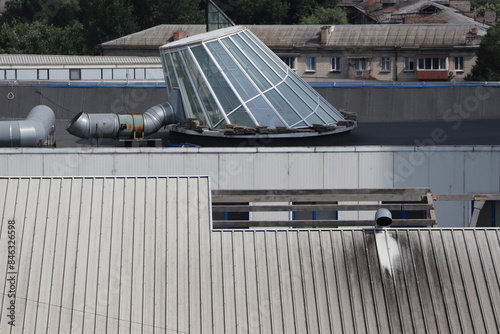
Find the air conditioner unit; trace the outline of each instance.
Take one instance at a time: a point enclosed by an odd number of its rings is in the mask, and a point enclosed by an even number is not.
[[[455,76],[456,75],[456,71],[449,71],[448,75],[451,77]]]
[[[362,77],[363,75],[363,71],[356,71],[356,77]]]

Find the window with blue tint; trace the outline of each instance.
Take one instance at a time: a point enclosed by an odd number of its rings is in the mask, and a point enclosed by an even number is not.
[[[223,72],[229,80],[244,101],[245,101],[254,97],[259,93],[234,61],[224,49],[218,41],[214,41],[206,44],[207,47],[212,54],[219,65]]]
[[[294,92],[307,104],[314,110],[316,107],[318,103],[318,101],[317,97],[313,97],[304,91],[291,77],[286,77],[285,82],[292,90]]]
[[[226,123],[225,121],[219,122],[224,119],[224,115],[219,108],[211,93],[205,80],[199,70],[191,55],[187,49],[181,51],[183,55],[186,62],[187,68],[191,76],[194,86],[197,91],[209,119],[209,124],[213,127],[215,127],[215,124],[219,124],[219,127],[223,127]]]
[[[255,127],[256,125],[254,121],[251,118],[246,110],[243,106],[241,106],[230,114],[228,116],[231,123],[232,124],[234,124],[242,126]]]
[[[246,103],[247,107],[250,111],[259,124],[260,125],[266,125],[271,128],[278,126],[283,126],[284,124],[278,116],[261,96],[260,96]]]
[[[203,111],[190,79],[185,69],[186,67],[183,62],[179,53],[175,52],[172,55],[173,61],[176,69],[180,88],[183,93],[183,101],[187,109],[189,117],[199,119],[203,124],[207,124]]]
[[[270,82],[263,76],[261,72],[257,70],[254,66],[242,52],[229,37],[227,37],[221,40],[222,42],[233,56],[235,57],[239,64],[244,70],[251,78],[256,85],[263,91],[269,89],[271,86]]]
[[[219,70],[208,54],[202,46],[192,47],[191,49],[203,73],[207,79],[218,100],[226,114],[236,108],[241,104],[233,91],[219,71]]]
[[[167,68],[167,69],[172,87],[174,87],[178,88],[179,86],[176,75],[174,71],[173,66],[170,55],[170,53],[167,53],[163,55]]]
[[[290,127],[294,124],[302,120],[297,113],[278,92],[274,90],[271,90],[265,93],[266,97],[277,111],[287,123],[286,126]]]
[[[320,107],[326,111],[329,114],[337,121],[343,118],[342,114],[328,103],[324,101],[324,100],[320,95],[320,99],[319,101]]]
[[[322,120],[315,114],[311,114],[307,119],[306,117],[306,122],[307,122],[312,125],[315,124],[324,124],[323,120]]]
[[[290,87],[284,83],[282,83],[276,88],[281,94],[293,107],[303,118],[307,117],[314,109],[309,105],[304,102]]]
[[[325,123],[330,123],[335,122],[335,119],[329,114],[321,107],[318,107],[316,110],[316,114],[323,119]]]
[[[275,53],[270,50],[263,42],[258,39],[253,35],[247,31],[242,32],[240,35],[244,36],[245,40],[249,42],[253,47],[258,48],[258,52],[265,58],[267,58],[263,56],[265,54],[269,61],[277,65],[286,73],[288,72],[288,68],[287,67],[275,54]]]
[[[278,70],[281,75],[281,77],[261,58],[259,54],[254,51],[249,45],[245,43],[243,39],[238,35],[234,35],[230,37],[236,44],[244,53],[254,63],[258,70],[271,81],[272,84],[275,85],[279,83],[285,75],[283,72]]]

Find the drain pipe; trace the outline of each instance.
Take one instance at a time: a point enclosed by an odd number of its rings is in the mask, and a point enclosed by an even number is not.
[[[125,139],[136,139],[143,138],[158,131],[162,126],[175,123],[177,122],[174,110],[170,103],[165,103],[150,108],[143,114],[128,114],[98,113],[94,114],[80,113],[71,120],[66,129],[69,133],[78,137],[87,139],[98,138]]]
[[[55,115],[51,108],[44,105],[39,105],[32,109],[25,120],[21,121],[0,121],[0,147],[40,147],[46,145],[48,142],[48,136],[53,134],[55,130]]]

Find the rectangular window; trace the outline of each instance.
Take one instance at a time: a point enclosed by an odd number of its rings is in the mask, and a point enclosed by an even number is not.
[[[279,58],[290,68],[294,70],[296,70],[295,64],[296,60],[296,57],[285,57],[283,56]]]
[[[70,80],[81,80],[81,70],[79,69],[70,69]]]
[[[340,57],[332,57],[331,60],[331,72],[341,72],[341,66]]]
[[[455,57],[454,61],[455,65],[455,70],[458,71],[464,71],[464,58],[462,57]]]
[[[418,61],[418,70],[446,70],[447,68],[447,64],[446,66],[447,60],[446,62],[447,58],[443,57],[435,57],[431,58],[419,58]]]
[[[366,70],[367,64],[366,60],[364,58],[362,59],[351,59],[349,63],[349,67],[350,66],[352,70],[358,70],[356,71]]]
[[[407,72],[413,72],[415,70],[414,65],[414,58],[412,57],[404,57],[404,71]]]
[[[380,60],[380,66],[382,71],[390,71],[391,62],[389,57],[381,57]]]
[[[49,78],[49,70],[47,69],[39,69],[37,73],[37,76],[38,80],[48,80]]]
[[[316,64],[315,57],[306,57],[306,72],[315,72],[316,70]]]

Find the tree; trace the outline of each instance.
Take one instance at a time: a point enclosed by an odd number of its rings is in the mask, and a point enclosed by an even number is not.
[[[500,81],[500,22],[489,29],[486,35],[482,40],[477,53],[477,60],[470,73],[464,79],[468,81]]]
[[[215,1],[222,10],[237,24],[280,24],[286,21],[289,9],[289,5],[287,1],[279,0],[234,0],[222,2]]]
[[[318,7],[313,14],[305,17],[300,20],[300,24],[311,25],[325,25],[330,24],[335,25],[344,24],[348,24],[347,18],[344,12],[341,8],[337,7]]]

